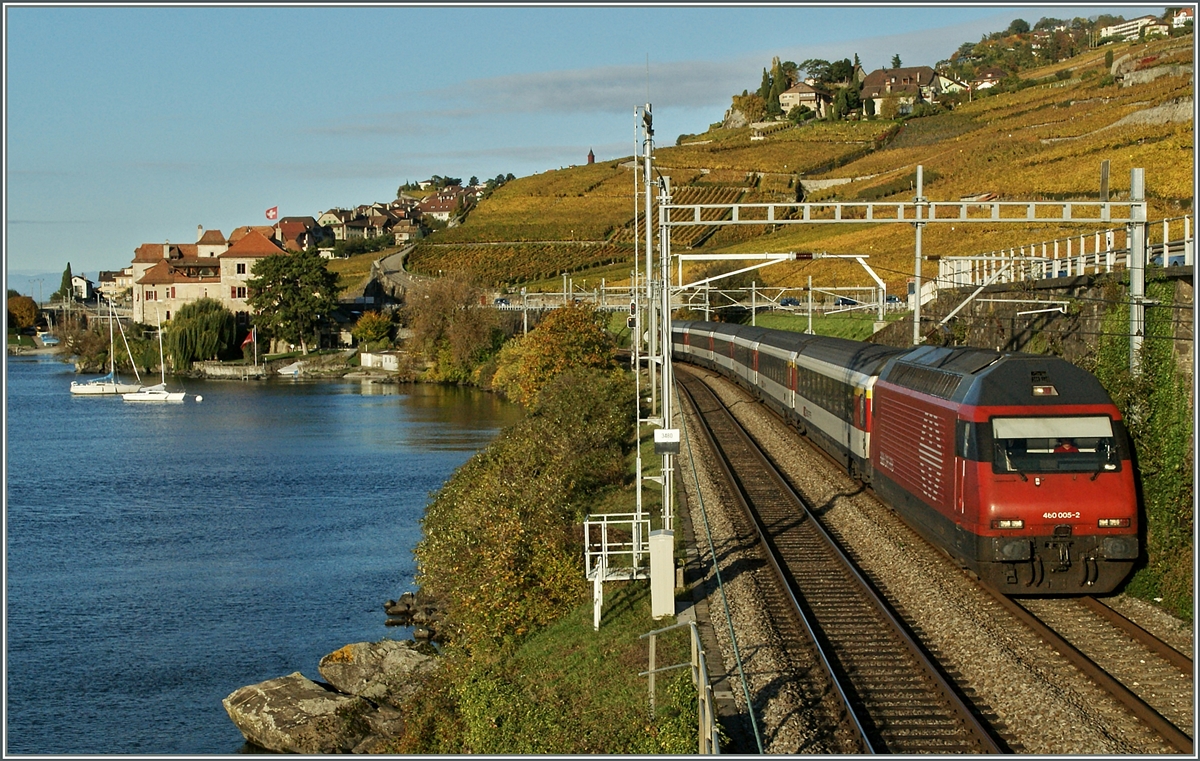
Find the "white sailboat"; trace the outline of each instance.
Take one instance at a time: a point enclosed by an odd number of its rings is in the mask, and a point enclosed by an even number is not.
[[[72,381],[69,392],[76,395],[108,395],[135,392],[141,388],[141,381],[122,329],[121,333],[137,379],[136,383],[121,382],[115,370],[115,338],[113,330],[113,323],[116,319],[111,300],[109,301],[110,321],[110,371],[107,375],[84,382]]]
[[[160,362],[161,380],[160,384],[142,387],[135,392],[122,394],[125,401],[140,402],[183,402],[186,392],[168,392],[165,383],[165,362],[163,356],[161,319],[158,332],[160,355]]]

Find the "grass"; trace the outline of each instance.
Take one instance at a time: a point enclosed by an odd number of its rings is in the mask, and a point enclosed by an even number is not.
[[[343,291],[357,287],[370,272],[372,263],[376,260],[398,252],[403,247],[391,247],[375,252],[369,252],[341,259],[326,260],[326,268],[338,276],[338,288]]]
[[[814,334],[863,341],[870,337],[875,331],[876,313],[848,312],[834,315],[813,315],[812,323]],[[808,327],[808,315],[792,314],[777,311],[757,315],[756,323],[758,327],[797,332],[806,332]],[[905,319],[911,319],[911,312],[891,312],[885,314],[885,322],[890,323]]]
[[[7,341],[8,345],[32,348],[36,347],[36,343],[32,337],[21,335],[15,332],[10,331],[7,335]]]

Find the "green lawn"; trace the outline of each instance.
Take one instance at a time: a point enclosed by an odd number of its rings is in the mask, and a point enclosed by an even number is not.
[[[838,337],[861,341],[867,340],[874,332],[877,313],[847,312],[842,314],[826,315],[815,314],[812,319],[813,332],[818,335]],[[809,322],[807,314],[792,314],[776,311],[759,314],[756,321],[757,326],[766,328],[799,332],[807,332]],[[911,312],[893,312],[885,314],[885,321],[890,323],[903,319],[911,319]]]

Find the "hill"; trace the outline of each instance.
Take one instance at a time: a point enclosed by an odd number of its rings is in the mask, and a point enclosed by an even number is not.
[[[1194,171],[1193,36],[1113,44],[1025,73],[1009,90],[958,104],[955,109],[904,120],[819,121],[798,127],[784,121],[766,128],[714,129],[655,150],[656,170],[671,177],[675,203],[794,202],[799,181],[807,201],[911,200],[916,165],[924,166],[925,196],[931,200],[955,200],[987,193],[1004,200],[1085,200],[1098,198],[1101,161],[1109,160],[1111,197],[1127,197],[1131,168],[1144,167],[1151,221],[1192,212]],[[479,205],[463,225],[433,234],[410,256],[410,267],[425,274],[463,270],[490,284],[555,287],[562,272],[572,273],[578,287],[628,282],[636,237],[644,243],[644,229],[634,217],[634,165],[627,159],[553,171],[511,181]],[[901,291],[912,270],[913,228],[906,224],[844,226],[820,225],[771,229],[764,225],[698,228],[673,235],[673,248],[706,252],[817,251],[866,255],[892,292]],[[1079,233],[1078,226],[927,225],[922,242],[926,255],[970,255]],[[825,285],[867,285],[870,281],[857,265],[825,261],[776,265],[761,271],[760,283],[800,287],[810,274]],[[1111,49],[1120,68],[1132,71],[1115,81],[1104,59]]]

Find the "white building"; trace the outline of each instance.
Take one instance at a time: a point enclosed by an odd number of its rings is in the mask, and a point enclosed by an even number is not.
[[[1126,41],[1136,40],[1140,36],[1142,28],[1157,23],[1158,19],[1153,16],[1145,16],[1133,20],[1102,28],[1100,32],[1101,39],[1108,38],[1119,38]]]

